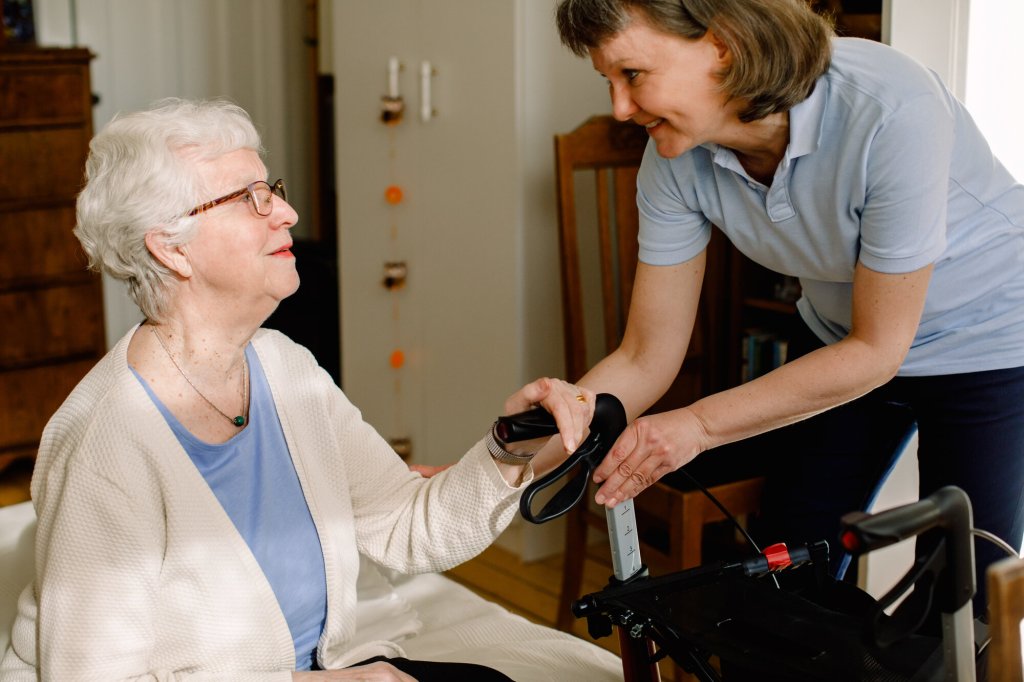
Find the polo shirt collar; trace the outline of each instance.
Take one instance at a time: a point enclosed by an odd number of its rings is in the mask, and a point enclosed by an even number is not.
[[[816,82],[814,90],[807,98],[796,105],[790,111],[790,141],[784,156],[791,159],[812,153],[818,149],[824,123],[827,100],[828,81],[823,75]],[[718,165],[730,168],[735,167],[731,161],[735,159],[731,151],[715,143],[708,142],[698,145],[708,151]]]
[[[828,82],[823,75],[816,81],[814,89],[808,97],[793,107],[790,111],[790,141],[787,154],[791,159],[812,153],[818,149],[824,123],[827,100]]]

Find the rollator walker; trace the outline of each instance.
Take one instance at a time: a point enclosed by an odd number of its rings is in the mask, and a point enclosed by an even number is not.
[[[651,577],[641,559],[633,504],[628,500],[606,511],[614,574],[605,588],[572,602],[574,616],[587,619],[590,635],[596,639],[618,630],[626,682],[660,681],[657,662],[667,656],[698,679],[710,682],[742,680],[774,681],[854,680],[973,681],[984,631],[976,635],[972,607],[975,583],[971,504],[965,492],[949,486],[917,502],[876,514],[852,513],[843,516],[840,544],[855,557],[920,534],[914,565],[890,592],[879,599],[828,575],[829,544],[824,540],[793,549],[779,543],[760,551],[752,540],[753,554],[740,561],[711,563],[663,576]],[[529,485],[520,502],[520,513],[531,523],[545,523],[566,513],[583,500],[594,471],[626,426],[626,414],[619,400],[610,394],[599,394],[589,436],[562,465]],[[498,436],[508,443],[556,434],[557,430],[550,414],[538,409],[498,419]],[[934,605],[941,614],[941,632],[927,634],[921,631]],[[536,494],[565,479],[564,483],[537,512],[533,510]]]

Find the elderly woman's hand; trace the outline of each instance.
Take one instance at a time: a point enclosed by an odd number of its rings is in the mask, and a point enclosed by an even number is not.
[[[291,678],[297,682],[322,682],[347,681],[380,682],[417,682],[415,678],[399,670],[390,664],[382,661],[372,663],[339,670],[307,672],[294,672]]]
[[[594,414],[595,394],[591,391],[562,380],[547,378],[541,378],[525,386],[507,399],[505,405],[505,415],[521,412],[539,406],[548,411],[554,417],[560,433],[563,448],[567,454],[575,451],[581,442]],[[549,439],[545,438],[520,443],[510,444],[525,450],[536,451]]]

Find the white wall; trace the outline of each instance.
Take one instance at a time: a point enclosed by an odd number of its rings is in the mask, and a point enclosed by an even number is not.
[[[594,70],[588,59],[578,58],[560,44],[553,18],[554,2],[529,0],[523,3],[520,34],[523,78],[521,105],[522,126],[525,133],[521,136],[522,216],[523,249],[520,264],[520,285],[523,289],[522,362],[521,382],[545,374],[564,375],[564,370],[557,229],[557,202],[554,166],[554,134],[570,132],[589,116],[612,113],[605,80]]]
[[[1024,42],[1017,33],[1024,24],[1024,0],[972,0],[969,17],[966,65],[965,103],[1001,161],[1019,182],[1024,182],[1024,131],[1022,127],[1022,113],[1024,109],[1024,78],[1019,74],[1024,65]]]
[[[521,3],[518,39],[520,59],[520,160],[521,251],[517,258],[521,308],[519,382],[523,383],[539,376],[565,376],[558,245],[557,200],[553,135],[570,131],[593,115],[611,113],[611,107],[606,82],[594,70],[588,59],[578,58],[560,44],[553,18],[555,1],[526,0]],[[564,527],[562,519],[542,526],[532,526],[518,517],[501,541],[528,562],[564,550]]]
[[[1024,3],[1019,0],[883,0],[883,40],[913,57],[936,72],[970,111],[998,157],[1019,181],[1024,181],[1024,136],[1021,132],[1020,113],[1024,108],[1024,88],[1020,87],[1019,69],[1024,65],[1024,43],[1016,33],[1024,20]]]
[[[882,40],[914,58],[937,73],[958,98],[962,100],[965,89],[967,31],[970,0],[883,0]]]

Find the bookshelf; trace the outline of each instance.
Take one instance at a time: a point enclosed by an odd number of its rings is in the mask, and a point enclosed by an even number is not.
[[[734,248],[731,248],[729,265],[731,302],[728,337],[731,350],[726,368],[728,384],[733,385],[755,378],[785,362],[790,338],[801,323],[795,305],[800,293],[799,285],[796,280],[771,271],[749,260]]]

